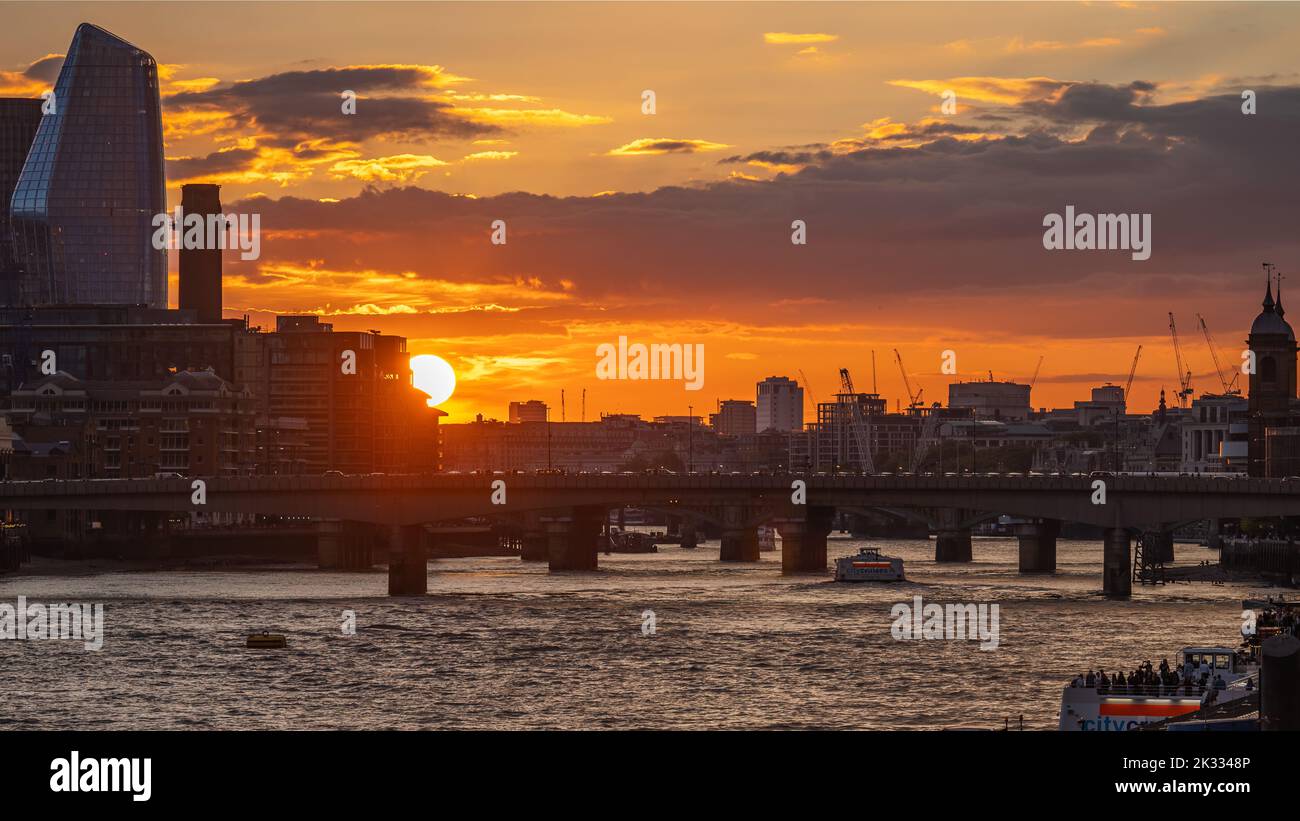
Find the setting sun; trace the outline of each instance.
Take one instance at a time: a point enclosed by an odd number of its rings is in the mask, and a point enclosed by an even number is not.
[[[435,407],[447,401],[454,393],[456,386],[456,376],[450,364],[440,357],[430,354],[412,356],[410,363],[414,376],[413,380],[415,387],[430,395],[427,405]]]

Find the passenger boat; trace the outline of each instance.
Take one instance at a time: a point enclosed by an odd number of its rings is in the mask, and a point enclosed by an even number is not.
[[[759,548],[760,552],[774,551],[777,549],[776,542],[776,536],[777,532],[775,527],[764,525],[760,525],[757,530]]]
[[[250,634],[247,638],[246,646],[249,648],[260,649],[274,649],[285,648],[287,645],[287,640],[285,636],[280,634],[263,633]]]
[[[1186,647],[1179,653],[1179,683],[1174,685],[1101,685],[1077,687],[1072,684],[1064,688],[1058,725],[1060,731],[1119,731],[1132,730],[1143,724],[1193,713],[1212,701],[1220,704],[1246,697],[1255,691],[1258,685],[1259,664],[1256,655],[1224,647]],[[1188,675],[1192,680],[1191,684],[1183,683]]]
[[[863,547],[858,554],[841,558],[836,560],[835,580],[846,582],[867,582],[872,581],[887,582],[904,580],[903,559],[895,557],[882,556],[877,548]]]
[[[658,553],[655,537],[648,533],[624,530],[611,526],[608,535],[608,553]]]
[[[1058,727],[1060,731],[1127,731],[1148,723],[1187,715],[1212,704],[1220,705],[1248,697],[1259,690],[1260,641],[1285,629],[1293,631],[1300,603],[1249,599],[1242,602],[1243,610],[1255,612],[1258,625],[1244,639],[1239,647],[1185,647],[1179,652],[1178,665],[1173,671],[1179,676],[1177,685],[1109,685],[1079,686],[1077,680],[1063,688]]]

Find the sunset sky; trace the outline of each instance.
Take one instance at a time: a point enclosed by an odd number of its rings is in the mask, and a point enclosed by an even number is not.
[[[376,329],[409,337],[412,354],[435,353],[452,363],[461,381],[446,422],[505,415],[509,400],[543,399],[557,409],[563,387],[573,421],[586,388],[588,420],[603,412],[708,413],[720,398],[753,399],[757,379],[806,372],[814,398],[830,399],[842,365],[869,391],[874,348],[881,394],[907,402],[891,350],[898,348],[926,402],[947,397],[940,352],[955,350],[960,378],[1028,379],[1042,355],[1034,406],[1065,406],[1105,381],[1124,383],[1137,344],[1144,344],[1129,411],[1145,411],[1178,386],[1166,313],[1174,310],[1197,392],[1219,389],[1195,314],[1203,313],[1228,368],[1240,363],[1244,337],[1263,295],[1262,260],[1300,275],[1300,8],[1287,4],[1090,3],[1030,4],[245,4],[239,3],[1,4],[0,96],[36,96],[51,87],[77,23],[93,22],[149,51],[161,64],[169,198],[186,182],[219,182],[227,210],[262,214],[262,258],[226,257],[225,313],[271,327],[274,312],[319,312],[340,329]],[[632,341],[705,345],[705,385],[596,380],[596,347],[624,335]],[[1152,257],[1135,262],[1127,251],[1045,251],[1042,219],[1070,205],[1082,213],[1151,213]],[[790,243],[792,220],[806,221],[808,244]],[[490,244],[495,219],[507,221],[507,245]],[[356,115],[341,113],[342,91],[357,92]],[[1258,114],[1243,115],[1241,92],[1256,92]],[[642,114],[642,91],[656,92],[656,114]],[[956,94],[956,113],[942,110],[945,90]]]

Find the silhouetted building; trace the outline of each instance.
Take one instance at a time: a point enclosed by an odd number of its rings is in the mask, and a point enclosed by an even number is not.
[[[135,304],[161,308],[167,307],[167,252],[153,247],[153,218],[166,210],[164,160],[157,66],[151,55],[91,23],[78,26],[56,83],[53,110],[42,119],[11,200],[13,233],[22,272],[16,297],[17,304]]]
[[[721,435],[734,436],[751,435],[757,433],[757,416],[755,403],[742,400],[721,400],[718,412],[710,415],[710,426]]]
[[[1030,386],[1011,382],[991,381],[957,382],[949,384],[948,408],[969,408],[976,418],[1022,421],[1028,420],[1031,412],[1030,395]]]
[[[1184,418],[1181,425],[1183,457],[1179,472],[1190,473],[1245,473],[1249,464],[1239,434],[1247,432],[1248,404],[1245,398],[1235,394],[1224,395],[1204,394],[1192,401],[1189,415]]]
[[[861,471],[868,469],[864,451],[871,454],[874,469],[892,469],[898,466],[882,464],[886,460],[897,461],[909,469],[921,430],[921,417],[913,414],[890,414],[886,412],[887,401],[876,394],[836,393],[836,402],[818,403],[818,422],[808,430],[810,469],[820,472]]]
[[[234,379],[236,339],[244,333],[241,323],[195,324],[193,312],[118,305],[97,306],[60,306],[0,309],[0,392],[10,391],[26,381],[46,375],[41,368],[48,350],[53,353],[53,368],[83,380],[158,380],[178,371],[213,369],[221,378]]]
[[[1113,424],[1116,416],[1124,416],[1126,409],[1126,400],[1122,386],[1108,384],[1091,389],[1091,399],[1085,402],[1076,400],[1074,407],[1078,414],[1078,424],[1084,428],[1109,420]]]
[[[5,413],[24,442],[68,443],[63,449],[68,455],[84,454],[74,468],[61,471],[61,478],[151,478],[162,472],[196,476],[227,476],[250,475],[254,472],[255,438],[255,410],[251,395],[209,371],[183,371],[159,380],[84,381],[62,372],[30,382],[5,397]],[[16,478],[44,478],[38,468]],[[26,473],[18,459],[13,467],[18,474]]]
[[[1299,425],[1296,406],[1297,379],[1296,340],[1293,329],[1284,319],[1280,290],[1278,300],[1274,302],[1269,280],[1261,312],[1253,322],[1247,344],[1255,360],[1255,372],[1249,375],[1248,418],[1248,475],[1262,477],[1271,475],[1267,457],[1267,432],[1269,428],[1289,428]]]
[[[549,407],[539,400],[530,400],[525,402],[509,402],[509,419],[510,423],[534,422],[544,422],[548,420]]]
[[[235,383],[250,389],[257,401],[259,417],[269,420],[284,417],[304,419],[308,427],[302,435],[301,455],[304,472],[318,474],[332,469],[350,474],[431,472],[438,469],[438,419],[444,412],[427,406],[427,396],[414,387],[405,338],[371,332],[337,331],[314,316],[279,316],[275,333],[250,332],[239,335]]]
[[[193,310],[199,323],[214,323],[222,321],[222,249],[216,245],[206,245],[202,248],[183,247],[179,252],[179,308]],[[182,186],[182,210],[187,216],[192,214],[202,216],[206,226],[209,216],[221,217],[222,213],[218,184],[187,184]]]
[[[0,305],[13,305],[17,295],[19,275],[10,226],[10,201],[41,119],[42,99],[0,98]]]

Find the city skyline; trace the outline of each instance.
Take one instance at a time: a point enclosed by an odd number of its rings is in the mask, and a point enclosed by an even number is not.
[[[1105,382],[1123,385],[1137,344],[1145,346],[1128,410],[1143,413],[1178,387],[1166,313],[1175,311],[1198,394],[1219,387],[1193,315],[1203,314],[1231,368],[1256,309],[1264,259],[1287,271],[1297,257],[1281,204],[1297,180],[1293,145],[1300,76],[1286,71],[1285,44],[1300,19],[1289,7],[1121,4],[950,10],[941,23],[928,10],[889,5],[845,9],[771,4],[747,11],[701,5],[695,29],[662,35],[663,8],[549,6],[539,34],[538,9],[522,6],[500,20],[488,7],[438,9],[445,26],[368,39],[365,28],[435,14],[423,6],[319,7],[311,33],[292,26],[293,10],[267,7],[258,32],[210,46],[146,4],[103,4],[91,20],[154,55],[160,64],[170,205],[186,182],[217,182],[229,210],[261,212],[266,235],[260,260],[226,257],[226,315],[273,328],[275,313],[316,313],[344,330],[376,329],[409,337],[411,354],[437,354],[451,362],[459,379],[447,422],[506,415],[508,402],[540,399],[556,409],[563,388],[571,410],[585,388],[588,419],[616,411],[669,416],[754,394],[754,383],[770,375],[790,375],[821,402],[837,391],[839,366],[870,385],[873,349],[880,394],[907,402],[892,350],[897,347],[928,403],[947,394],[942,351],[956,352],[956,378],[1028,380],[1043,356],[1032,405],[1064,408]],[[81,10],[15,6],[23,37],[0,33],[0,96],[36,96],[51,86]],[[646,342],[705,345],[708,378],[698,393],[670,383],[603,382],[595,377],[596,348],[625,335]],[[1150,213],[1152,255],[1044,251],[1042,220],[1073,205],[1081,211]],[[558,23],[591,13],[590,29],[616,33],[596,41]],[[358,92],[357,114],[342,115],[337,100],[346,87]],[[511,226],[505,247],[488,241],[495,218]],[[1245,87],[1258,94],[1258,113],[1243,115],[1240,96]],[[794,219],[806,221],[808,245],[789,243]],[[641,114],[644,90],[655,90],[656,114]],[[577,70],[585,58],[605,66],[599,78]],[[170,300],[176,305],[176,254],[170,255]],[[948,89],[955,95],[955,113],[942,110]]]

